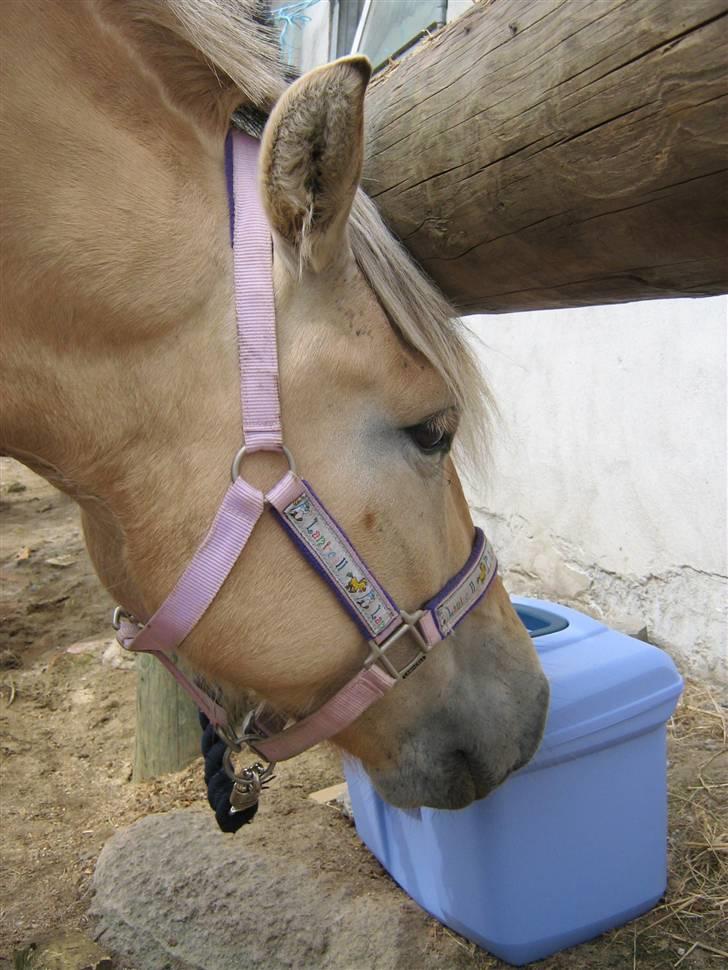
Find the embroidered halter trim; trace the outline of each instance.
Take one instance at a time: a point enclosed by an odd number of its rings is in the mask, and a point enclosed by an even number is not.
[[[342,604],[360,628],[367,639],[382,636],[398,618],[398,610],[362,559],[358,555],[343,531],[317,497],[308,482],[302,480],[300,493],[285,506],[275,504],[279,522],[315,570],[328,582]]]
[[[270,762],[290,758],[322,740],[333,737],[421,663],[431,648],[455,628],[485,595],[497,573],[497,561],[492,547],[480,529],[476,529],[472,551],[463,569],[414,615],[398,608],[314,491],[290,469],[266,495],[238,476],[229,487],[209,531],[171,593],[145,625],[118,607],[113,618],[119,641],[126,649],[154,653],[185,689],[231,747],[246,743]],[[234,736],[223,708],[177,666],[177,650],[210,605],[241,554],[267,503],[291,540],[331,588],[371,646],[364,668],[311,715],[281,730],[282,718],[264,707],[248,719],[243,737]],[[231,209],[237,322],[245,451],[265,450],[283,452],[278,385],[275,318],[272,289],[270,232],[257,192],[258,143],[238,131],[231,132],[231,147],[226,152],[226,171],[230,184],[229,160],[232,156],[233,203]],[[400,669],[393,663],[387,651],[407,632],[418,649],[417,656]],[[233,465],[237,475],[242,449]]]

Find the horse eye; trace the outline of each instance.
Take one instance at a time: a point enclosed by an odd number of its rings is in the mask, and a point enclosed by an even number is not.
[[[424,423],[412,426],[405,430],[419,449],[425,453],[446,452],[450,449],[452,442],[452,435],[434,423],[424,422]]]

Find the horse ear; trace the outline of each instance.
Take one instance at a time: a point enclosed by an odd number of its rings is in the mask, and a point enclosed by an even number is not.
[[[341,59],[313,70],[296,81],[276,104],[264,131],[261,155],[261,178],[264,203],[272,227],[298,268],[308,266],[318,273],[331,264],[344,245],[348,217],[361,174],[363,158],[363,102],[372,69],[368,59],[358,55]]]

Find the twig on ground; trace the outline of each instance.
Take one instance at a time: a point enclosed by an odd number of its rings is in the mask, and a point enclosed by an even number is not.
[[[9,696],[6,702],[6,707],[8,707],[12,704],[15,699],[17,693],[16,688],[15,682],[13,681],[12,677],[8,677],[6,682],[2,685],[9,687]]]
[[[679,958],[673,966],[676,967],[688,956],[697,948],[698,944],[693,942],[690,946]]]
[[[728,951],[723,950],[712,946],[706,943],[699,941],[691,941],[682,937],[671,934],[669,935],[677,941],[690,944],[692,942],[691,949],[698,948],[705,950],[707,952],[723,957],[728,958]]]

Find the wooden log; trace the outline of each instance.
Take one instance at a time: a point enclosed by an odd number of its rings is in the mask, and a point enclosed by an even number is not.
[[[138,654],[136,658],[138,676],[136,710],[136,739],[133,781],[141,781],[164,774],[181,770],[200,754],[201,730],[195,705],[174,679],[152,655]]]
[[[367,99],[367,152],[363,186],[374,197],[390,227],[462,312],[504,311],[585,305],[677,296],[699,296],[728,292],[728,0],[498,0],[478,4],[374,80]]]

